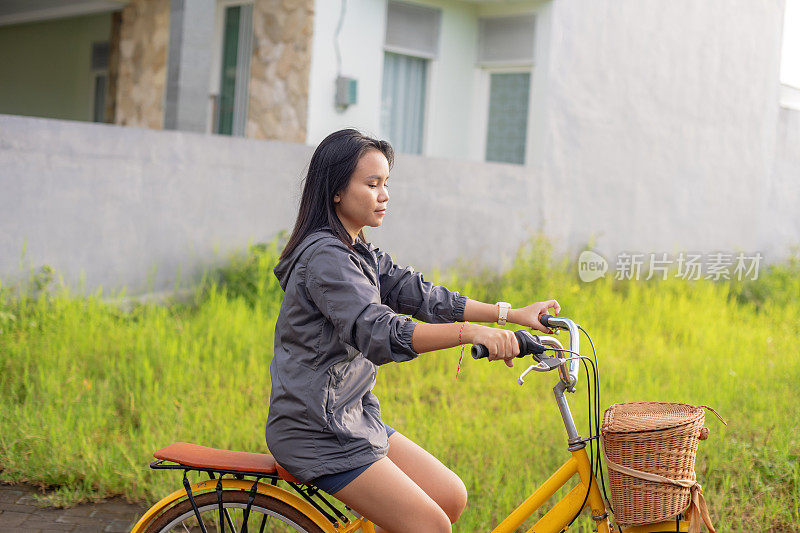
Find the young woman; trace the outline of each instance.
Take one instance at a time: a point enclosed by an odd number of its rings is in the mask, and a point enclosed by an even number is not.
[[[385,532],[449,532],[466,505],[467,492],[460,478],[424,449],[382,421],[378,400],[372,393],[379,365],[410,360],[422,353],[467,344],[483,344],[489,349],[489,360],[504,360],[509,367],[520,349],[511,331],[464,322],[511,322],[550,333],[537,319],[550,308],[561,311],[554,299],[515,309],[478,302],[430,283],[412,269],[396,266],[388,255],[367,242],[362,230],[366,226],[379,227],[387,213],[389,171],[394,160],[391,145],[349,129],[330,134],[317,148],[309,165],[295,228],[274,271],[285,293],[275,330],[275,351],[270,370],[272,387],[266,433],[267,445],[279,464],[297,478],[316,485],[368,518]]]

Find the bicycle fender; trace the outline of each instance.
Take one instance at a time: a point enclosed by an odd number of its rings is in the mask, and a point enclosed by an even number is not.
[[[326,533],[336,533],[342,529],[337,530],[321,513],[310,504],[298,496],[279,487],[258,482],[256,489],[258,493],[275,498],[293,507],[308,517]],[[152,506],[133,527],[130,533],[143,533],[150,522],[171,504],[187,496],[186,489],[180,489],[167,496]],[[222,479],[222,490],[235,490],[250,491],[253,485],[253,481],[230,479]],[[216,478],[191,485],[192,494],[215,490],[217,485]]]

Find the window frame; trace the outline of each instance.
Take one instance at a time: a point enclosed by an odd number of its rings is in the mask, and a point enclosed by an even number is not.
[[[96,124],[107,123],[106,111],[105,111],[108,100],[108,90],[109,86],[108,69],[98,69],[96,70],[92,70],[90,74],[90,108],[88,121]],[[99,121],[95,120],[94,114],[96,103],[96,86],[98,78],[104,78],[103,112],[102,120]]]
[[[547,51],[540,48],[547,43],[542,41],[541,33],[548,34],[549,16],[540,6],[535,8],[513,9],[479,15],[476,46],[475,81],[473,99],[476,104],[475,125],[470,143],[478,161],[487,162],[486,154],[489,118],[491,74],[516,73],[529,73],[530,79],[526,128],[525,156],[523,166],[531,165],[536,141],[534,137],[534,120],[537,112],[533,96],[536,90],[537,78],[537,58]],[[530,59],[482,60],[480,48],[483,44],[480,27],[480,19],[500,19],[514,16],[532,17],[533,49]]]
[[[206,133],[212,134],[216,134],[217,118],[217,108],[219,104],[220,92],[222,57],[222,52],[225,24],[225,12],[228,7],[232,7],[246,5],[251,5],[255,11],[255,0],[216,0],[211,70],[209,89],[208,108],[206,126]],[[251,45],[251,69],[252,67],[252,43]],[[249,89],[247,98],[249,101]],[[246,137],[246,132],[242,135]],[[238,135],[230,135],[235,137]],[[253,35],[255,32],[253,28]]]
[[[398,152],[399,153],[408,153],[412,155],[426,156],[429,152],[429,130],[430,126],[429,121],[431,103],[433,70],[436,59],[427,57],[419,54],[401,53],[397,52],[395,47],[388,47],[384,46],[383,53],[383,59],[381,67],[381,80],[383,80],[383,72],[386,62],[386,53],[404,56],[422,60],[427,62],[423,91],[424,104],[422,115],[422,124],[421,133],[422,137],[420,145],[420,153]],[[388,138],[388,132],[384,131],[384,127],[381,120],[379,124],[380,134],[382,138]],[[382,109],[383,101],[383,81],[381,81],[381,93],[380,104]]]
[[[477,65],[481,67],[492,68],[503,68],[507,66],[526,65],[532,65],[536,54],[536,39],[537,35],[538,13],[534,11],[527,11],[525,12],[511,15],[505,14],[497,14],[489,16],[482,16],[478,17],[478,36],[476,56]],[[518,19],[520,18],[530,19],[530,23],[532,34],[532,40],[530,53],[529,57],[514,59],[481,59],[482,50],[485,44],[484,40],[485,36],[481,30],[483,23],[489,20]]]
[[[394,2],[400,4],[415,5],[414,3],[404,0],[388,0],[386,4],[384,23],[384,36],[382,49],[383,53],[381,64],[380,79],[383,81],[386,53],[390,53],[420,59],[427,61],[425,79],[423,89],[424,106],[422,114],[422,134],[420,153],[415,155],[425,156],[430,153],[431,135],[430,112],[433,102],[435,82],[438,74],[438,66],[442,45],[442,31],[444,14],[442,8],[425,5],[418,5],[421,7],[438,11],[437,43],[435,52],[429,53],[418,50],[409,50],[404,47],[387,44],[386,35],[389,22],[389,3]],[[387,136],[379,117],[379,130],[382,137],[386,138]],[[380,91],[380,103],[381,109],[383,104],[383,84],[381,80]]]
[[[87,121],[92,123],[99,124],[107,123],[106,108],[109,96],[108,92],[109,88],[109,65],[99,68],[93,68],[90,62],[89,76],[90,80],[89,101],[89,108]],[[105,79],[104,86],[103,113],[102,121],[95,121],[94,111],[96,103],[96,89],[97,79],[101,77]],[[93,41],[91,45],[103,44],[110,45],[110,41]],[[91,54],[90,61],[91,63]]]
[[[383,50],[388,52],[418,58],[434,60],[439,56],[441,50],[442,30],[443,9],[439,7],[420,4],[403,0],[388,0],[386,4],[386,14],[384,22],[384,31]],[[404,6],[409,8],[435,12],[435,16],[437,25],[436,32],[436,43],[433,51],[428,52],[421,50],[387,43],[388,34],[390,19],[391,4],[398,6]]]
[[[491,74],[510,74],[529,73],[530,81],[528,96],[528,111],[526,125],[525,155],[522,166],[528,165],[530,161],[532,137],[533,105],[532,101],[535,64],[532,62],[523,64],[487,65],[478,66],[476,89],[477,93],[475,101],[481,103],[476,114],[477,127],[476,131],[480,137],[475,139],[474,145],[480,157],[480,161],[494,163],[498,162],[486,161],[486,154],[489,120],[489,112],[491,92]],[[504,164],[517,164],[515,163],[500,163]]]

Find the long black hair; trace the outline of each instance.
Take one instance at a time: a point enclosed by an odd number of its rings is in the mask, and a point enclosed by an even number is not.
[[[333,199],[335,195],[345,189],[362,155],[370,150],[378,150],[385,156],[391,169],[394,159],[394,151],[388,142],[369,137],[354,129],[343,129],[327,136],[317,147],[310,161],[306,177],[297,218],[293,231],[279,259],[288,257],[307,235],[323,227],[329,227],[344,244],[353,249],[352,239],[337,216]],[[358,237],[365,241],[363,231],[359,231]]]

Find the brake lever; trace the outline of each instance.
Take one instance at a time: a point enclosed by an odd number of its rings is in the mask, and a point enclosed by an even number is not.
[[[540,358],[538,364],[529,366],[518,378],[518,385],[524,385],[524,379],[530,371],[544,372],[548,372],[557,368],[567,360],[560,358],[547,357],[545,358]]]

